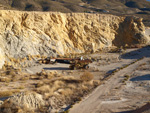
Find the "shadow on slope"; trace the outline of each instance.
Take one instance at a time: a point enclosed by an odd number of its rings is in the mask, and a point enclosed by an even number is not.
[[[150,51],[150,46],[146,46],[146,47],[141,48],[134,51],[129,52],[122,55],[121,54],[121,58],[126,59],[139,59],[143,57],[150,57],[150,53],[149,55]]]

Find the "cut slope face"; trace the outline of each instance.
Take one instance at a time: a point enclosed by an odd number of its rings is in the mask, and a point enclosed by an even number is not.
[[[73,13],[64,14],[62,13],[55,13],[49,12],[45,13],[41,12],[30,12],[8,11],[0,11],[0,28],[1,26],[0,35],[0,47],[2,55],[1,58],[5,58],[5,56],[10,57],[23,57],[29,54],[32,55],[38,55],[36,54],[54,56],[58,54],[63,55],[73,53],[71,54],[77,53],[94,52],[100,49],[107,47],[111,47],[112,43],[118,46],[124,45],[126,44],[130,45],[132,44],[147,43],[147,39],[145,36],[145,28],[142,22],[142,19],[130,17],[121,17],[112,15],[98,14]],[[5,60],[1,60],[1,62],[3,61]]]

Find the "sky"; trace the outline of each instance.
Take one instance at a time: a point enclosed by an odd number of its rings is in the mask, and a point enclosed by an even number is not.
[[[150,0],[146,0],[149,1],[150,1]]]

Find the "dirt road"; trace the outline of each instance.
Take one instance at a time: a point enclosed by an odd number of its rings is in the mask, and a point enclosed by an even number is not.
[[[101,85],[95,89],[96,90],[89,95],[89,96],[84,99],[78,104],[74,105],[72,109],[71,108],[69,113],[104,113],[119,112],[123,110],[123,106],[125,109],[126,110],[134,110],[132,109],[137,107],[133,106],[135,107],[127,107],[131,104],[130,103],[134,105],[135,104],[140,100],[135,99],[135,101],[133,101],[129,100],[133,97],[134,98],[133,92],[131,90],[132,94],[132,97],[128,98],[126,98],[125,94],[124,87],[128,87],[122,82],[124,78],[124,75],[129,74],[127,75],[133,74],[133,73],[139,65],[140,64],[144,63],[149,61],[149,58],[143,58],[145,59],[141,59],[141,60],[134,63],[125,68],[122,69],[114,74],[111,78]],[[122,108],[120,111],[119,109],[122,107]],[[145,52],[144,50],[143,52]],[[115,105],[116,103],[116,107]],[[109,105],[109,109],[108,107]],[[146,93],[145,94],[146,96]],[[118,105],[120,106],[117,106]]]

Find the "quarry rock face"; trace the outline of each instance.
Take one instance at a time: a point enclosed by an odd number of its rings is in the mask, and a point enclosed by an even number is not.
[[[132,45],[137,44],[144,44],[148,43],[149,40],[148,39],[145,33],[145,28],[142,22],[142,19],[140,18],[130,17],[126,17],[124,21],[123,22],[119,24],[119,29],[117,31],[118,33],[113,41],[114,45],[119,46],[124,46],[124,44]]]
[[[89,52],[94,52],[98,50],[107,47],[111,47],[113,43],[115,46],[119,46],[127,44],[129,45],[142,43],[146,43],[149,41],[145,35],[145,28],[143,24],[141,19],[137,18],[125,17],[111,15],[101,14],[77,13],[69,13],[63,14],[65,13],[49,12],[28,12],[12,11],[0,10],[0,52],[1,52],[0,57],[0,66],[4,65],[5,58],[10,57],[23,57],[29,54],[32,55],[39,55],[37,54],[43,55],[54,56],[59,55]]]

